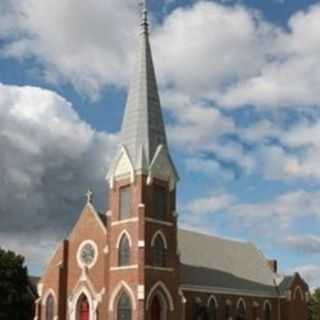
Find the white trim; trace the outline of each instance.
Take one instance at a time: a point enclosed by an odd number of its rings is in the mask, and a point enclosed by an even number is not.
[[[56,295],[53,289],[52,288],[48,288],[42,299],[42,306],[46,307],[46,300],[48,299],[49,295],[52,295],[54,302],[54,314],[56,314],[55,309],[56,311],[57,299]]]
[[[131,223],[136,222],[138,221],[138,217],[133,217],[135,218],[132,218],[121,220],[116,221],[111,223],[111,226],[115,226],[118,225]]]
[[[43,292],[43,283],[41,282],[40,281],[37,285],[37,292],[39,297],[41,297]]]
[[[154,247],[155,241],[158,236],[160,236],[161,237],[165,247],[165,249],[168,249],[168,246],[166,238],[164,234],[161,230],[159,230],[155,232],[152,238],[151,242],[151,246]]]
[[[110,271],[118,271],[127,270],[138,269],[138,265],[126,265],[128,266],[124,266],[112,267],[111,266]]]
[[[241,297],[237,300],[236,309],[239,309],[241,301],[243,303],[245,311],[247,311],[247,306],[245,300]]]
[[[243,290],[231,289],[216,287],[208,287],[192,285],[181,285],[180,287],[183,291],[196,292],[208,293],[219,294],[225,294],[241,296],[255,297],[272,298],[279,298],[279,296],[277,296],[269,295],[263,292],[247,290]]]
[[[106,180],[109,180],[109,184],[111,189],[115,188],[114,187],[114,182],[124,177],[129,176],[130,178],[131,183],[134,183],[135,179],[135,173],[131,158],[130,157],[128,152],[125,146],[121,145],[120,151],[117,156],[116,160],[110,169],[106,177]],[[127,161],[129,165],[128,172],[120,173],[122,174],[117,174],[118,166],[123,156],[125,156]]]
[[[77,253],[77,262],[80,268],[82,269],[86,267],[87,268],[91,269],[96,263],[99,255],[99,251],[97,245],[93,240],[89,239],[82,241],[78,248]],[[93,247],[94,251],[94,257],[92,261],[89,265],[85,265],[81,260],[81,251],[86,244],[90,244]]]
[[[269,305],[271,313],[272,311],[272,305],[270,301],[269,300],[265,300],[264,303],[263,309],[265,312],[266,308],[266,305]]]
[[[207,303],[208,306],[208,308],[212,299],[215,303],[216,308],[220,307],[219,306],[218,302],[215,296],[216,295],[210,295],[210,296]]]
[[[108,217],[111,217],[112,215],[112,211],[110,210],[109,209],[106,213],[107,218]]]
[[[78,303],[81,296],[83,295],[87,298],[89,305],[89,311],[90,309],[89,318],[91,320],[95,320],[96,318],[96,307],[98,306],[95,306],[94,301],[90,292],[83,284],[79,289],[77,293],[76,293],[71,301],[69,301],[69,310],[70,320],[76,320],[77,310]]]
[[[140,203],[138,206],[138,208],[145,208],[145,204],[144,203]]]
[[[128,239],[129,243],[129,246],[132,247],[132,242],[131,237],[129,233],[125,228],[119,235],[116,243],[116,248],[119,249],[120,241],[121,241],[123,236],[126,235]]]
[[[300,291],[300,295],[303,302],[304,300],[304,293],[300,286],[297,286],[294,291],[293,296],[293,300],[296,300],[297,296],[297,292]]]
[[[174,270],[173,268],[161,267],[154,266],[148,265],[147,266],[146,264],[145,269],[148,269],[158,271],[162,271],[173,272]]]
[[[143,240],[139,240],[138,243],[138,248],[145,248],[145,241]]]
[[[163,225],[168,226],[172,226],[170,227],[174,226],[174,223],[170,222],[163,221],[147,217],[146,216],[145,221],[152,223]]]
[[[133,291],[130,287],[125,281],[121,281],[113,291],[110,297],[109,306],[109,311],[113,311],[114,309],[114,304],[117,297],[121,291],[121,290],[125,290],[129,295],[131,297],[131,301],[133,310],[136,310],[136,303],[135,296]]]
[[[167,299],[169,303],[169,307],[170,311],[174,311],[174,305],[173,300],[171,294],[169,290],[166,286],[162,281],[158,281],[152,288],[149,293],[146,302],[146,310],[148,310],[153,293],[158,289],[162,289],[165,294]]]
[[[138,285],[137,292],[138,292],[137,296],[138,294],[138,300],[144,300],[145,298],[145,286],[143,285]]]

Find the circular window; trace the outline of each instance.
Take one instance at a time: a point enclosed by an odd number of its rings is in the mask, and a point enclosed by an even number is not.
[[[77,257],[78,263],[80,267],[86,267],[90,268],[95,264],[97,257],[97,248],[96,244],[92,241],[88,240],[84,242],[79,246]]]

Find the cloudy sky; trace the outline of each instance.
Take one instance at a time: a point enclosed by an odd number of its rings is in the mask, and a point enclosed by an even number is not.
[[[313,287],[320,286],[320,22],[320,5],[311,0],[237,0],[207,1],[175,0],[150,0],[151,13],[152,45],[171,149],[181,177],[178,193],[181,226],[230,238],[254,241],[267,257],[279,259],[281,272],[300,271]],[[84,194],[89,188],[95,191],[95,203],[103,213],[106,209],[106,183],[104,179],[110,160],[114,154],[137,42],[139,12],[136,0],[71,0],[65,1],[45,0],[0,0],[0,245],[25,254],[31,273],[40,274],[57,241],[66,236],[85,202]]]

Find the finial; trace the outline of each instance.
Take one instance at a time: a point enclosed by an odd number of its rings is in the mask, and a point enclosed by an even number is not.
[[[92,204],[93,202],[93,192],[90,190],[88,190],[86,194],[87,200],[87,204]]]
[[[141,24],[144,32],[148,32],[148,9],[147,0],[141,0],[140,3],[140,4],[142,11],[142,20]]]

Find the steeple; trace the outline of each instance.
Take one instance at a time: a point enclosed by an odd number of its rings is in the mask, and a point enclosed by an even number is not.
[[[135,70],[131,82],[121,130],[120,139],[121,152],[125,152],[135,173],[149,174],[151,166],[154,161],[157,154],[162,150],[161,153],[166,153],[169,162],[174,175],[177,179],[176,171],[170,157],[168,150],[166,134],[161,108],[157,83],[149,39],[149,30],[148,13],[146,0],[143,0],[142,11],[140,26],[139,43],[137,58],[135,65]],[[117,163],[119,156],[109,170],[108,178],[114,177]]]
[[[161,144],[165,146],[167,145],[164,125],[161,110],[157,84],[150,45],[149,39],[148,14],[146,4],[144,4],[142,13],[141,26],[138,55],[135,67],[135,71],[130,88],[124,117],[121,132],[121,138],[120,143],[127,148],[127,149],[136,169],[140,169],[138,161],[140,156],[141,147],[148,164],[150,164],[157,148]]]

